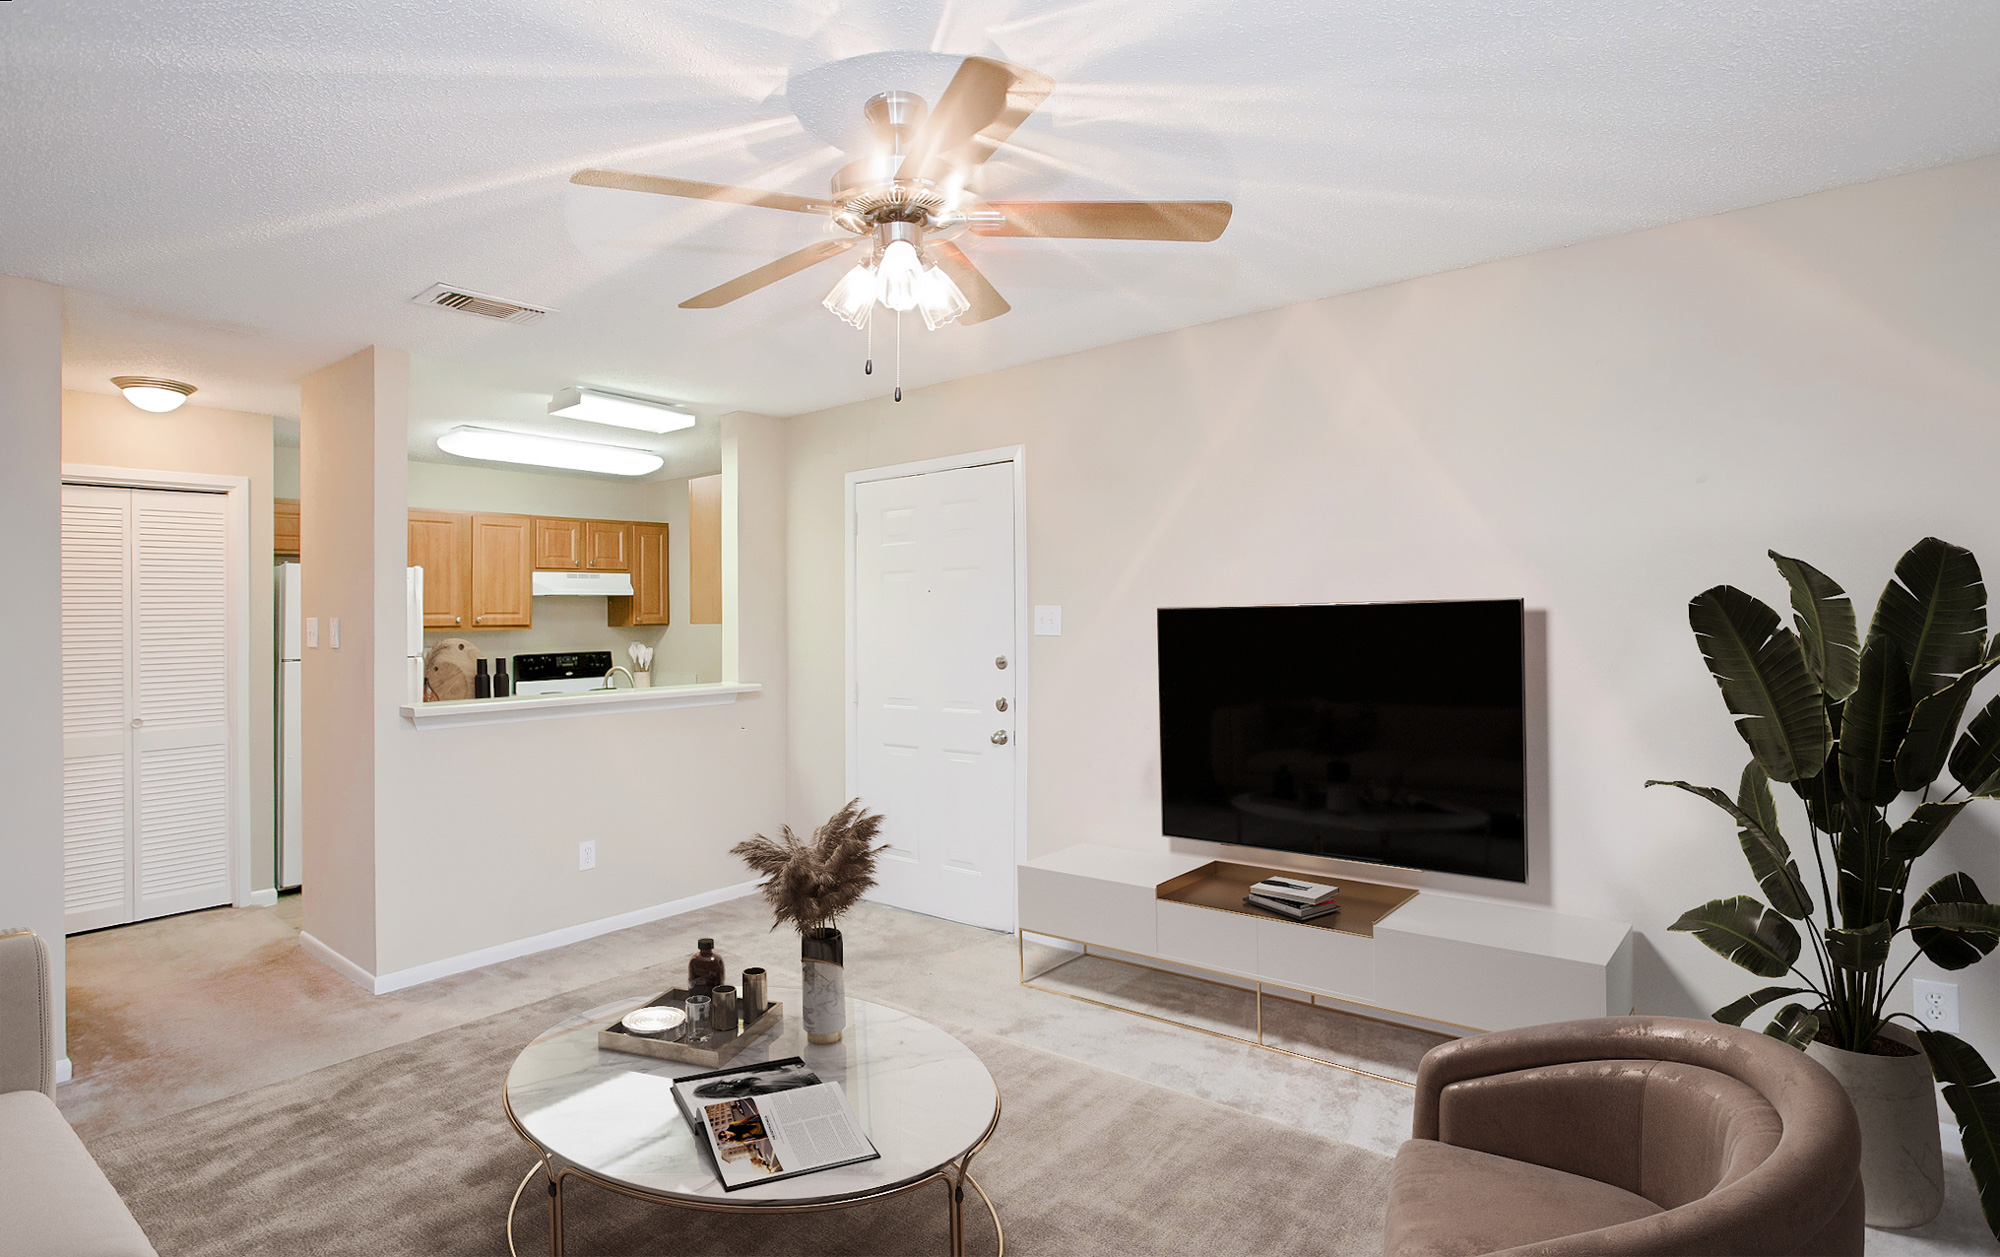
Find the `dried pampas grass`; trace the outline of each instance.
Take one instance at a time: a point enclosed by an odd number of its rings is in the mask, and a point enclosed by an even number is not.
[[[760,891],[774,911],[774,928],[789,921],[802,935],[816,929],[829,928],[875,884],[875,865],[881,848],[873,845],[884,821],[881,815],[867,812],[856,797],[814,832],[810,841],[803,841],[786,825],[777,840],[758,835],[731,848],[756,872],[767,877]]]

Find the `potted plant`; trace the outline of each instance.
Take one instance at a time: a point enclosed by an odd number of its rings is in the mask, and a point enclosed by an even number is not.
[[[776,841],[759,834],[731,849],[765,879],[760,891],[774,911],[774,928],[790,921],[801,936],[804,1020],[810,1043],[838,1043],[844,1031],[844,946],[837,919],[875,885],[875,863],[882,848],[873,845],[884,818],[864,810],[857,797],[816,830],[810,840],[800,840],[787,824]]]
[[[1861,1119],[1868,1224],[1905,1227],[1929,1221],[1942,1205],[1942,1169],[1931,1077],[1944,1085],[1989,1226],[2000,1236],[2000,1082],[1969,1043],[1885,1007],[1915,957],[1887,977],[1893,942],[1904,932],[1935,965],[1955,971],[1983,959],[2000,940],[2000,911],[1963,872],[1942,877],[1906,905],[1911,868],[1973,799],[2000,796],[2000,697],[1988,703],[1958,732],[1972,690],[2000,664],[2000,637],[1988,642],[1983,581],[1971,551],[1928,537],[1901,557],[1862,640],[1850,599],[1838,584],[1807,563],[1770,552],[1789,586],[1796,633],[1766,604],[1733,586],[1715,586],[1692,599],[1688,615],[1701,652],[1751,753],[1735,795],[1681,781],[1659,781],[1712,801],[1735,821],[1743,853],[1767,903],[1748,895],[1714,899],[1672,924],[1760,978],[1779,980],[1714,1011],[1716,1020],[1739,1025],[1754,1011],[1790,998],[1764,1032],[1806,1049],[1843,1081]],[[1789,785],[1803,805],[1814,876],[1803,873],[1780,826],[1772,782]],[[1914,1034],[1890,1024],[1895,1017],[1910,1021]],[[1934,784],[1947,767],[1955,787]]]

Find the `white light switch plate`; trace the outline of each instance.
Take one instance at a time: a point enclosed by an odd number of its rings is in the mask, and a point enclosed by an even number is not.
[[[1033,624],[1034,635],[1049,636],[1060,636],[1062,632],[1062,607],[1058,605],[1038,605],[1034,607]]]
[[[319,617],[307,617],[305,621],[305,643],[308,648],[317,648],[319,644]]]
[[[587,840],[579,842],[578,851],[578,866],[580,871],[595,869],[596,863],[595,840]]]

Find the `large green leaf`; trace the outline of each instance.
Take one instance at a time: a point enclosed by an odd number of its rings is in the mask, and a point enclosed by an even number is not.
[[[1980,662],[1986,651],[1986,594],[1977,561],[1970,551],[1932,537],[1923,539],[1902,556],[1879,602],[1868,636],[1883,632],[1896,639],[1909,673],[1910,690],[1915,698],[1931,694]]]
[[[1764,1034],[1776,1038],[1792,1047],[1802,1050],[1812,1042],[1818,1031],[1820,1023],[1819,1017],[1799,1004],[1791,1004],[1780,1010],[1764,1030]]]
[[[1797,626],[1810,671],[1825,696],[1838,702],[1852,693],[1856,684],[1859,643],[1855,611],[1843,588],[1808,563],[1769,551],[1769,555],[1788,582]]]
[[[2000,656],[1985,661],[1939,690],[1918,700],[1914,706],[1907,731],[1895,758],[1895,772],[1898,785],[1904,791],[1921,790],[1930,785],[1944,767],[1966,705],[1975,686],[1996,668],[2000,668]]]
[[[1847,927],[1858,928],[1880,921],[1888,921],[1892,928],[1900,924],[1904,864],[1889,857],[1890,829],[1879,813],[1871,811],[1843,831],[1837,840],[1834,853],[1838,874],[1838,892],[1841,920]]]
[[[2000,1236],[2000,1083],[1975,1049],[1961,1039],[1941,1031],[1918,1030],[1918,1038],[1930,1061],[1933,1077],[1944,1084],[1944,1096],[1957,1121],[1968,1165],[1973,1175],[1985,1219],[1996,1236]]]
[[[1858,687],[1844,705],[1839,740],[1839,765],[1843,791],[1848,799],[1878,807],[1885,805],[1900,793],[1894,761],[1910,725],[1912,706],[1908,674],[1895,638],[1873,631],[1860,652]]]
[[[1949,766],[1953,776],[1968,792],[1979,793],[2000,773],[2000,696],[1994,696],[1969,722],[1950,755]]]
[[[1693,934],[1712,950],[1760,977],[1773,978],[1784,975],[1798,958],[1801,948],[1801,937],[1789,921],[1750,896],[1713,900],[1683,914],[1669,929]]]
[[[1830,928],[1824,931],[1828,957],[1836,966],[1856,972],[1865,972],[1879,968],[1887,962],[1894,933],[1888,920],[1875,920],[1862,928]]]
[[[1782,626],[1775,611],[1745,592],[1723,584],[1703,592],[1689,602],[1689,620],[1702,653],[1748,746],[1771,780],[1787,783],[1818,772],[1824,761],[1831,736],[1826,709],[1796,635]]]
[[[1889,835],[1887,853],[1891,859],[1907,863],[1925,854],[1971,799],[1952,802],[1933,802],[1922,804]]]
[[[1963,873],[1953,873],[1932,884],[1916,902],[1911,912],[1912,936],[1927,958],[1944,970],[1964,969],[1991,953],[2000,942],[2000,907],[1989,903],[1972,878]]]
[[[1761,1007],[1791,995],[1815,993],[1808,988],[1769,986],[1733,1001],[1712,1013],[1713,1019],[1720,1023],[1740,1026],[1747,1016]]]
[[[1735,819],[1739,827],[1739,842],[1752,872],[1774,908],[1783,915],[1801,921],[1814,911],[1811,896],[1785,839],[1776,827],[1776,814],[1766,778],[1754,760],[1746,767],[1739,801],[1733,802],[1720,790],[1679,781],[1648,780],[1647,787],[1667,784],[1708,800]]]
[[[1839,723],[1844,711],[1844,704],[1828,704],[1829,723],[1834,740],[1830,742],[1826,760],[1814,775],[1791,783],[1793,790],[1805,804],[1810,824],[1821,832],[1831,834],[1839,832],[1846,824],[1845,801],[1839,778],[1838,749]]]

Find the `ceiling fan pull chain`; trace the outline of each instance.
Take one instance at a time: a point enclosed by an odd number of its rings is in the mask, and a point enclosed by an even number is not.
[[[894,367],[895,383],[893,397],[895,402],[899,403],[902,399],[902,391],[900,385],[900,359],[902,311],[898,310],[896,314],[895,355]]]
[[[872,359],[872,329],[873,321],[872,317],[866,321],[865,330],[867,341],[867,352],[864,363],[864,375],[872,375],[873,366]]]

